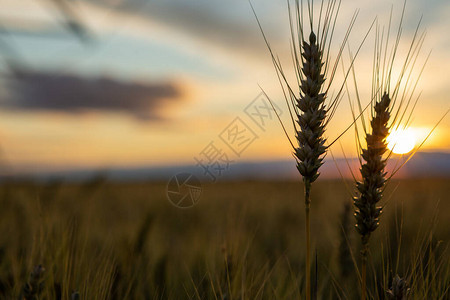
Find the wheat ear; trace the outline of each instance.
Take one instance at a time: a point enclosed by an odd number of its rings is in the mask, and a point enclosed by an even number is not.
[[[371,113],[369,126],[365,126],[364,116],[362,116],[362,126],[366,143],[366,148],[361,147],[360,136],[356,126],[357,144],[359,148],[361,159],[361,171],[362,180],[356,183],[357,194],[354,198],[356,228],[361,237],[362,246],[361,251],[361,299],[365,300],[367,295],[366,273],[370,234],[375,231],[379,224],[379,218],[382,212],[382,208],[379,204],[383,196],[385,186],[396,170],[388,176],[385,170],[386,163],[393,151],[388,153],[386,139],[391,129],[396,129],[402,126],[408,126],[418,99],[413,105],[411,101],[426,60],[415,82],[410,80],[424,40],[425,34],[419,34],[420,21],[417,27],[404,61],[400,69],[400,73],[397,79],[392,79],[394,65],[402,30],[402,25],[406,3],[405,1],[395,42],[390,55],[387,55],[389,40],[389,30],[392,20],[390,19],[386,38],[383,40],[383,34],[377,26],[375,45],[374,63],[373,67]],[[357,94],[358,104],[361,113],[361,103]]]
[[[296,137],[298,146],[293,153],[297,159],[297,168],[303,179],[305,190],[305,223],[306,245],[306,297],[310,300],[310,286],[311,284],[310,271],[310,196],[311,184],[318,178],[319,174],[318,170],[323,163],[323,156],[326,150],[324,134],[325,128],[325,119],[327,115],[327,111],[325,105],[326,94],[321,92],[322,86],[325,80],[322,68],[322,54],[316,42],[315,32],[311,32],[309,38],[309,43],[303,40],[302,51],[302,55],[303,59],[302,70],[304,77],[301,81],[300,87],[301,91],[300,96],[296,102],[296,106],[301,112],[297,112],[297,121],[300,127],[296,133]]]
[[[362,256],[362,267],[361,271],[362,281],[362,294],[361,299],[366,299],[366,273],[367,257],[370,234],[379,226],[379,219],[382,209],[378,204],[382,197],[382,190],[386,182],[386,172],[385,174],[386,159],[383,159],[383,155],[387,150],[386,138],[389,133],[388,122],[390,118],[389,110],[391,101],[390,97],[385,93],[380,100],[375,103],[374,108],[375,115],[371,121],[371,127],[372,133],[366,135],[367,148],[363,149],[361,155],[365,162],[361,167],[362,181],[357,183],[358,196],[354,197],[356,224],[356,229],[361,236],[362,246],[361,254]]]
[[[391,300],[406,300],[410,292],[410,290],[407,285],[406,281],[398,275],[397,275],[393,278],[392,283],[392,288],[387,291],[388,299]]]
[[[31,300],[38,299],[40,294],[44,287],[43,276],[44,276],[45,268],[41,265],[37,265],[33,270],[30,275],[29,280],[23,287],[22,292],[20,299],[27,300]]]
[[[292,142],[280,118],[279,120],[292,147],[296,162],[297,168],[302,177],[304,185],[306,252],[305,272],[306,276],[305,292],[307,300],[311,298],[311,270],[310,201],[311,184],[320,176],[318,171],[323,162],[323,158],[329,145],[325,145],[326,141],[324,134],[327,123],[334,114],[340,101],[343,84],[332,101],[326,101],[328,92],[332,82],[345,45],[356,18],[357,12],[353,15],[333,66],[330,61],[329,54],[332,37],[340,6],[340,1],[336,0],[322,1],[320,7],[318,25],[314,26],[314,16],[313,5],[312,1],[307,1],[307,17],[309,21],[309,31],[304,25],[304,10],[302,1],[296,0],[294,9],[292,11],[288,0],[288,8],[291,33],[291,50],[293,63],[297,80],[297,87],[293,88],[289,83],[279,60],[274,54],[253,8],[255,16],[271,56],[289,111],[296,138],[296,145]]]

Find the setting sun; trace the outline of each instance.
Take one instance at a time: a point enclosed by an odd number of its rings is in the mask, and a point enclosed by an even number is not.
[[[406,129],[398,129],[391,132],[387,138],[387,143],[388,143],[387,147],[393,152],[397,154],[405,154],[413,150],[418,140],[418,138],[414,131],[410,128]]]

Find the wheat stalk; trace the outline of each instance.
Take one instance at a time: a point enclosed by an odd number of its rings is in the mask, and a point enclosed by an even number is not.
[[[411,77],[424,40],[425,34],[418,36],[419,22],[397,79],[392,79],[393,70],[402,30],[402,25],[405,9],[404,5],[394,45],[388,56],[389,31],[384,38],[384,32],[380,31],[378,25],[375,40],[375,45],[372,86],[371,114],[369,118],[369,125],[365,124],[364,115],[362,119],[363,135],[355,125],[358,149],[361,165],[360,171],[362,180],[356,182],[357,195],[353,198],[355,208],[356,228],[361,238],[361,299],[365,300],[367,296],[366,273],[370,237],[379,225],[379,219],[383,209],[379,204],[383,197],[385,186],[390,178],[396,173],[401,166],[389,175],[385,170],[387,160],[391,157],[392,151],[388,152],[386,139],[391,129],[397,129],[401,126],[406,127],[408,126],[418,98],[414,104],[411,102],[419,79],[425,65],[426,60],[415,82],[411,83]],[[366,147],[361,147],[360,135],[364,136]],[[356,88],[359,109],[362,114],[360,99]],[[390,18],[388,29],[392,23]],[[414,151],[408,159],[415,153]]]
[[[334,114],[341,99],[343,84],[332,101],[327,101],[328,92],[333,81],[342,52],[358,13],[353,15],[333,66],[330,60],[329,55],[331,42],[340,6],[340,1],[333,0],[321,2],[317,24],[314,24],[314,3],[307,0],[307,10],[303,7],[303,1],[295,0],[295,10],[292,10],[288,0],[288,6],[289,20],[291,32],[291,50],[293,63],[297,80],[297,86],[295,90],[288,81],[279,60],[273,53],[256,14],[255,16],[271,56],[289,111],[296,140],[296,146],[292,141],[281,119],[279,119],[285,133],[292,147],[297,169],[302,177],[304,188],[305,218],[305,268],[306,280],[305,287],[306,299],[311,299],[311,253],[310,212],[311,201],[310,196],[312,183],[320,176],[319,169],[323,163],[323,159],[328,147],[325,135],[326,126]],[[309,29],[304,26],[304,13],[305,9],[309,20]]]
[[[296,135],[298,146],[293,153],[297,159],[297,168],[303,179],[305,190],[305,200],[306,268],[306,298],[310,300],[310,286],[311,284],[310,271],[310,195],[311,185],[319,176],[318,170],[323,163],[323,155],[326,151],[324,134],[325,128],[325,119],[327,115],[327,109],[325,105],[326,93],[321,93],[322,85],[325,81],[322,69],[322,54],[316,42],[315,32],[311,32],[309,38],[309,43],[303,40],[302,63],[302,70],[304,78],[301,82],[300,87],[301,91],[300,95],[296,100],[296,105],[301,112],[297,112],[297,121],[300,127],[297,131]]]
[[[341,227],[340,234],[339,254],[339,258],[340,274],[343,279],[347,279],[351,273],[353,269],[353,262],[351,248],[351,231],[353,222],[352,215],[352,206],[350,202],[346,202],[344,205],[344,208],[341,214]]]

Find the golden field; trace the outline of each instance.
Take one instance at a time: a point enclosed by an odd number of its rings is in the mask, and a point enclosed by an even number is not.
[[[166,196],[166,182],[110,182],[100,177],[91,181],[77,184],[55,181],[44,184],[29,182],[2,183],[0,202],[0,299],[298,299],[302,298],[304,282],[304,215],[301,182],[253,181],[220,182],[203,186],[203,195],[195,207],[180,210],[169,203]],[[450,282],[448,243],[450,239],[450,179],[407,179],[389,182],[383,202],[385,206],[379,230],[372,235],[368,271],[369,299],[385,299],[393,277],[398,274],[405,279],[410,289],[410,299],[448,299]],[[351,203],[352,184],[341,180],[320,180],[313,186],[311,215],[313,260],[313,295],[317,299],[358,299],[359,292],[357,264],[359,265],[359,239],[353,227],[354,221],[351,210],[344,213],[345,203]],[[43,268],[36,277],[37,265]]]

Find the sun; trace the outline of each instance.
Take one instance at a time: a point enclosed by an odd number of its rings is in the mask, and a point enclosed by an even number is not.
[[[405,154],[413,150],[416,145],[418,138],[414,131],[410,128],[406,129],[401,129],[393,130],[389,135],[386,140],[388,144],[387,146],[393,153],[400,154]]]

